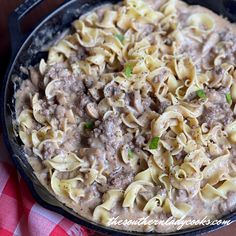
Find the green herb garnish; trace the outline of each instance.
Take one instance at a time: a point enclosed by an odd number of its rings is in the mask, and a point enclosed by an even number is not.
[[[228,104],[231,104],[232,101],[232,97],[230,93],[226,93],[226,100]]]
[[[159,137],[155,137],[153,138],[152,138],[149,145],[149,149],[157,149],[160,138]]]
[[[125,38],[124,35],[120,34],[117,34],[115,35],[118,40],[122,43],[123,43]]]
[[[132,74],[132,69],[131,65],[126,65],[124,69],[124,74],[125,72],[126,77],[130,78]]]
[[[196,91],[197,96],[200,98],[206,98],[206,95],[204,90],[200,89]]]
[[[128,150],[128,157],[130,160],[133,156],[134,152],[132,150]]]
[[[92,130],[94,127],[94,123],[91,121],[89,121],[84,124],[85,129]]]

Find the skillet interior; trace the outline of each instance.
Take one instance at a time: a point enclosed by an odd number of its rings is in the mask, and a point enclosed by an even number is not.
[[[84,13],[95,7],[105,3],[112,3],[119,2],[116,0],[109,1],[83,0],[73,0],[67,2],[51,14],[32,32],[16,55],[9,68],[4,80],[1,104],[2,109],[1,116],[3,123],[4,135],[4,139],[12,157],[12,159],[18,170],[29,186],[34,198],[42,205],[46,208],[59,213],[76,222],[77,223],[102,232],[114,235],[144,235],[143,233],[133,233],[112,229],[92,222],[78,215],[71,209],[64,205],[56,199],[42,186],[34,175],[31,167],[25,158],[20,139],[15,136],[12,119],[13,121],[15,117],[14,106],[14,92],[19,86],[19,84],[13,82],[11,78],[18,74],[21,78],[25,77],[19,69],[21,65],[27,66],[37,64],[42,57],[47,57],[47,53],[42,51],[43,46],[54,39],[59,34],[70,27],[71,22]],[[194,235],[214,230],[222,226],[223,225],[214,225],[216,226],[205,227],[201,227],[193,229],[188,229],[174,233],[167,233],[170,235]],[[236,212],[224,217],[224,219],[236,220]],[[203,1],[205,6],[210,1]],[[187,2],[194,3],[199,1],[187,1]],[[151,233],[145,233],[146,235],[155,235]],[[162,235],[168,235],[166,234],[159,234]]]

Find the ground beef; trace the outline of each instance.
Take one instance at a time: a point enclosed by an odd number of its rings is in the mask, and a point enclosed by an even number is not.
[[[111,187],[113,188],[117,188],[124,189],[133,181],[134,175],[133,171],[130,169],[126,169],[122,167],[116,172],[111,173],[108,178],[108,182]]]
[[[92,101],[91,97],[87,95],[83,92],[82,91],[77,93],[77,101],[76,103],[78,104],[75,109],[75,112],[81,117],[85,117],[86,115],[86,110],[85,112],[86,106],[87,104],[91,102],[92,102]]]
[[[192,92],[190,93],[189,94],[185,100],[186,102],[190,102],[199,97],[197,96],[196,92]]]
[[[123,136],[123,140],[125,144],[130,143],[133,139],[133,134],[129,133],[127,133]]]
[[[235,144],[231,144],[231,148],[230,151],[232,158],[233,156],[232,160],[235,165],[236,163],[236,145]]]
[[[183,189],[178,189],[180,190],[176,190],[176,200],[182,202],[186,201],[188,198],[189,197],[187,191]]]
[[[138,194],[147,201],[151,199],[153,196],[154,198],[154,194],[151,188],[151,191],[146,191],[148,190],[142,191]]]
[[[93,136],[92,139],[93,141],[93,138],[99,138],[104,145],[106,150],[111,153],[116,153],[118,148],[121,146],[123,140],[121,126],[121,121],[118,117],[112,116],[110,116],[110,117],[100,123],[97,128],[94,129],[92,135]]]
[[[156,105],[152,98],[150,97],[146,97],[142,99],[142,103],[144,110],[147,110],[151,108],[151,110],[156,110]]]
[[[51,105],[46,101],[42,103],[42,108],[44,109],[40,110],[40,112],[41,114],[45,116],[47,116],[45,117],[49,120],[52,119],[50,118],[54,116],[57,106],[56,104]]]
[[[63,150],[65,150],[67,152],[73,152],[77,150],[80,144],[80,140],[79,138],[75,139],[75,137],[71,136],[73,137],[69,137],[65,142],[63,142],[62,146]]]
[[[30,78],[32,82],[35,87],[42,88],[43,86],[42,87],[42,82],[43,80],[41,75],[35,68],[31,66],[32,67],[29,67]]]
[[[22,110],[31,106],[31,101],[30,94],[34,93],[38,90],[37,89],[32,83],[30,80],[24,80],[21,85],[21,87],[17,92],[15,96],[16,96],[16,107],[17,115],[19,115]]]
[[[55,143],[51,142],[45,142],[43,146],[42,152],[41,150],[43,156],[45,159],[49,159],[53,157],[56,150],[56,148]]]
[[[83,81],[86,88],[91,88],[94,84],[95,79],[91,76],[87,76]]]
[[[79,155],[83,160],[87,159],[91,165],[96,161],[102,165],[102,166],[106,166],[107,164],[105,151],[100,148],[80,148]]]
[[[179,53],[182,53],[187,55],[191,58],[193,62],[198,61],[199,58],[201,54],[201,49],[202,51],[201,45],[197,42],[189,37],[190,38],[185,38],[188,40],[184,40],[183,44],[181,44],[181,47],[179,49]]]
[[[55,117],[60,121],[63,117],[63,121],[64,119],[65,114],[66,110],[65,107],[64,107],[60,105],[58,105],[55,110]]]
[[[85,88],[83,82],[83,81],[78,78],[79,79],[75,79],[73,83],[71,83],[70,88],[71,91],[77,93],[75,92],[80,92],[85,90]]]
[[[101,191],[97,191],[96,185],[91,185],[90,187],[86,189],[85,193],[85,197],[86,199],[91,200],[95,198],[98,199],[102,199]],[[98,203],[97,202],[93,202],[92,204],[90,203],[89,207],[91,208],[89,209],[94,209],[97,205]]]
[[[233,112],[230,107],[230,106],[227,102],[225,96],[226,92],[224,90],[220,90],[218,91],[213,89],[209,89],[206,94],[208,99],[208,101],[204,106],[204,108],[203,115],[199,118],[200,124],[205,123],[207,123],[209,127],[210,127],[217,122],[222,123],[224,126],[230,123],[234,120],[233,117]]]
[[[179,160],[184,160],[184,157],[188,154],[183,150],[181,151],[177,154],[175,156],[176,159]]]
[[[154,84],[162,82],[164,78],[166,78],[168,76],[169,72],[167,69],[163,68],[159,73],[158,75],[154,76],[153,80],[152,81]]]
[[[69,61],[72,65],[73,64],[80,60],[85,60],[86,56],[87,58],[88,53],[86,49],[87,48],[82,47],[77,45],[78,48],[76,52],[71,55],[70,54]]]
[[[223,201],[221,201],[219,205],[219,209],[220,213],[224,214],[223,215],[228,213],[231,210],[235,209],[236,205],[236,192],[229,192],[227,195],[227,199]]]
[[[145,189],[140,191],[139,194],[139,195],[147,201],[154,197],[155,196],[159,195],[164,196],[165,196],[166,192],[166,190],[160,188],[162,187],[158,185],[154,186],[145,186]]]
[[[145,139],[142,135],[138,135],[135,139],[135,145],[138,147],[143,147],[145,143]]]
[[[146,36],[150,35],[153,31],[155,28],[155,26],[151,24],[144,24],[146,25],[139,23],[135,23],[136,27],[141,28],[143,28],[142,33],[141,35],[140,33],[140,37],[139,41],[140,40]]]
[[[110,83],[105,86],[103,93],[104,91],[104,96],[107,97],[117,97],[121,94],[121,90],[118,84],[113,82]]]
[[[227,55],[223,58],[223,62],[235,63],[236,62],[235,58],[236,48],[236,40],[234,34],[227,29],[224,29],[219,35],[221,39],[221,40],[225,42],[223,45],[224,54]],[[222,50],[222,46],[220,47],[213,47],[212,50],[215,54],[219,55],[221,50]]]
[[[162,114],[165,110],[167,107],[171,105],[171,102],[169,100],[165,100],[167,101],[158,102],[157,107],[157,112],[160,114]]]
[[[55,64],[49,68],[49,69],[46,74],[46,76],[51,78],[53,79],[64,78],[70,76],[70,73],[65,63],[57,63]]]
[[[208,38],[204,44],[203,49],[202,47],[202,52],[204,56],[208,54],[209,54],[209,53],[214,46],[219,42],[219,34],[217,33],[212,33]]]

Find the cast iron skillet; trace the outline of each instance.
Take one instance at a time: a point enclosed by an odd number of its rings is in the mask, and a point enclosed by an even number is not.
[[[20,26],[20,20],[38,5],[43,0],[27,0],[17,8],[11,15],[9,19],[9,28],[11,37],[12,51],[12,57],[3,82],[1,98],[1,119],[3,127],[4,140],[14,163],[23,178],[27,183],[33,196],[39,204],[48,209],[56,212],[79,224],[106,234],[119,235],[157,235],[156,233],[141,233],[117,230],[102,226],[76,214],[73,210],[67,207],[60,202],[45,189],[39,182],[33,173],[32,169],[26,159],[21,145],[21,141],[14,134],[12,121],[15,117],[14,104],[14,91],[20,86],[12,82],[13,75],[18,75],[24,79],[24,75],[19,70],[21,65],[27,66],[37,64],[42,57],[46,57],[47,53],[41,50],[42,46],[51,41],[56,36],[66,29],[70,27],[71,22],[87,11],[95,7],[104,3],[114,3],[119,1],[117,0],[67,0],[58,8],[46,17],[32,32],[27,35],[22,34]],[[236,2],[231,0],[188,0],[187,2],[191,4],[199,4],[209,8],[220,14],[227,17],[234,22],[236,21]],[[214,226],[202,227],[184,230],[172,233],[159,235],[194,235],[212,231],[223,226],[221,225],[216,225]],[[236,221],[236,212],[221,218],[227,220]]]

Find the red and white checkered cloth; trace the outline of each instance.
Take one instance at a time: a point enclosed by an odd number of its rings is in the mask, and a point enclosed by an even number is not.
[[[44,208],[35,202],[30,193],[23,179],[19,176],[10,160],[9,155],[3,143],[3,139],[1,134],[0,139],[0,213],[0,236],[8,236],[12,235],[17,236],[62,236],[67,235],[78,236],[99,235],[98,233],[91,231],[72,222],[60,215]]]

